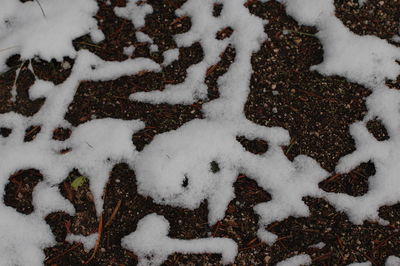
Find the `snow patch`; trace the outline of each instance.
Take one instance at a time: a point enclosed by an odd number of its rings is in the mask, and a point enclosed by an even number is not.
[[[295,18],[299,23],[311,26],[316,26],[318,30],[317,36],[320,40],[324,49],[324,61],[319,65],[311,67],[325,75],[338,75],[365,86],[374,92],[367,99],[368,113],[362,121],[354,123],[350,128],[350,132],[355,141],[356,151],[341,158],[336,169],[338,173],[345,173],[355,168],[361,163],[370,161],[375,164],[376,174],[369,178],[369,191],[364,195],[356,197],[341,193],[324,193],[326,199],[330,201],[337,209],[346,212],[353,223],[360,224],[365,220],[375,220],[384,225],[388,223],[379,217],[378,210],[382,205],[392,205],[400,202],[400,194],[396,188],[400,185],[398,177],[400,169],[397,163],[400,159],[400,139],[398,135],[400,128],[399,116],[400,92],[388,88],[385,84],[386,79],[396,79],[400,73],[400,65],[395,61],[400,59],[400,48],[390,45],[387,41],[374,36],[360,36],[353,33],[334,15],[334,5],[333,0],[281,0],[286,6],[287,13]],[[367,122],[374,119],[380,120],[388,133],[389,139],[385,141],[378,141],[368,130],[366,126]]]
[[[33,101],[40,98],[45,98],[49,92],[53,89],[55,85],[51,82],[38,79],[36,79],[33,85],[30,87],[29,92],[29,98]]]
[[[145,24],[145,17],[149,14],[153,13],[153,9],[151,5],[144,3],[139,3],[142,1],[138,0],[130,0],[126,6],[127,7],[115,7],[114,10],[115,14],[121,18],[130,19],[133,24],[136,28],[140,28],[144,26]]]
[[[134,167],[138,183],[138,192],[151,197],[158,203],[194,209],[207,199],[209,212],[208,220],[211,226],[224,217],[227,206],[234,196],[233,184],[240,172],[257,181],[258,185],[271,194],[273,199],[269,202],[257,204],[254,209],[259,216],[260,229],[258,236],[271,245],[276,238],[274,234],[265,231],[264,227],[272,222],[282,220],[290,216],[309,216],[309,209],[301,199],[306,196],[317,196],[321,194],[317,184],[328,175],[314,160],[305,156],[297,156],[293,162],[286,157],[281,147],[289,142],[289,134],[281,128],[270,128],[257,125],[246,119],[243,110],[249,92],[250,79],[252,71],[251,60],[252,53],[258,50],[266,37],[264,26],[267,22],[250,14],[240,0],[219,1],[224,5],[219,18],[212,15],[213,0],[204,1],[190,0],[183,5],[177,15],[190,15],[193,25],[189,32],[179,35],[177,39],[178,45],[190,45],[199,40],[205,52],[205,58],[202,62],[190,69],[186,80],[181,87],[168,87],[163,91],[141,92],[131,95],[132,100],[156,103],[162,102],[188,104],[199,98],[200,87],[192,87],[199,82],[205,86],[204,81],[205,70],[216,62],[216,58],[229,44],[236,50],[236,57],[226,74],[218,80],[220,97],[203,105],[204,119],[191,121],[176,130],[157,135],[135,159]],[[251,139],[259,138],[268,142],[269,149],[264,155],[255,155],[246,151],[236,139],[239,135]],[[230,38],[222,41],[216,40],[215,33],[220,29],[229,26],[234,30]],[[212,171],[211,163],[217,163],[219,171]],[[196,80],[191,80],[190,73],[196,74]]]
[[[173,62],[179,59],[179,49],[175,48],[176,49],[171,49],[164,52],[163,54],[164,60],[162,65],[165,66],[169,65]]]
[[[311,248],[321,249],[325,247],[327,245],[323,242],[321,242],[308,246]]]
[[[400,73],[400,65],[395,61],[400,59],[400,49],[390,44],[386,41],[375,36],[369,35],[362,36],[352,33],[335,15],[335,9],[333,0],[279,0],[286,5],[286,12],[301,24],[317,27],[318,31],[317,36],[320,40],[323,46],[324,54],[324,59],[322,63],[311,68],[325,75],[338,75],[368,87],[374,87],[382,83],[387,79],[395,79]]]
[[[28,60],[36,56],[48,61],[55,59],[61,62],[64,56],[74,58],[76,55],[76,51],[71,42],[76,38],[90,33],[93,41],[98,42],[104,38],[103,34],[97,27],[97,22],[93,17],[99,9],[95,0],[41,0],[40,4],[43,9],[44,14],[36,1],[28,1],[24,3],[13,0],[2,0],[0,14],[0,72],[7,71],[6,61],[12,54],[21,54],[21,60]]]
[[[349,264],[346,266],[370,266],[372,265],[371,262],[367,261],[369,262],[365,262],[357,263],[359,262]]]
[[[386,261],[385,264],[385,266],[399,266],[400,264],[400,258],[395,256],[389,256]]]
[[[309,255],[303,254],[301,255],[297,255],[289,258],[276,264],[276,266],[293,266],[310,265],[312,262],[311,258]]]
[[[237,244],[231,239],[214,237],[208,238],[189,240],[181,240],[168,237],[169,229],[169,222],[162,216],[155,214],[150,214],[139,220],[136,231],[123,238],[121,243],[123,247],[132,251],[139,257],[139,261],[138,265],[160,265],[167,259],[169,255],[176,253],[192,254],[207,253],[217,253],[222,255],[222,263],[224,264],[233,263],[237,253]]]
[[[68,234],[65,240],[66,241],[71,243],[75,242],[82,243],[86,252],[88,252],[95,247],[96,242],[99,234],[95,233],[88,236],[69,234]]]
[[[0,202],[0,254],[2,254],[0,265],[41,265],[45,257],[42,249],[54,245],[55,241],[49,226],[45,222],[44,217],[51,212],[58,211],[65,211],[73,216],[74,210],[71,204],[61,196],[56,186],[64,180],[72,169],[77,169],[90,180],[90,187],[94,196],[97,214],[101,215],[103,202],[101,197],[112,167],[117,163],[124,162],[131,164],[137,152],[131,140],[133,134],[144,127],[144,123],[137,120],[126,121],[108,118],[90,121],[75,127],[70,126],[64,117],[78,87],[82,80],[92,81],[114,79],[124,75],[131,75],[145,70],[152,71],[159,71],[161,66],[148,59],[139,58],[118,62],[107,62],[85,50],[81,50],[76,55],[75,63],[70,76],[62,83],[58,85],[39,80],[34,84],[30,91],[31,97],[45,97],[45,102],[39,111],[30,118],[13,112],[0,114],[0,127],[11,128],[11,134],[7,137],[0,137],[0,194],[3,195],[9,176],[19,170],[35,168],[43,174],[43,181],[35,187],[33,195],[34,212],[28,215],[22,215],[11,208],[5,206],[3,201]],[[61,126],[70,128],[73,133],[67,141],[57,141],[52,139],[54,129]],[[25,129],[33,125],[42,127],[35,139],[29,142],[24,142]]]
[[[123,53],[129,57],[131,57],[133,54],[135,50],[135,47],[133,45],[129,45],[131,46],[125,47],[123,49]]]

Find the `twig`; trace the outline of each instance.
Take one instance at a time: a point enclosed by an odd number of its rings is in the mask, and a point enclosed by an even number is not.
[[[290,151],[294,144],[296,144],[296,140],[297,139],[293,138],[288,148],[285,153],[286,156]]]
[[[98,234],[98,238],[97,238],[95,247],[93,253],[89,259],[85,262],[84,263],[84,264],[88,264],[95,256],[100,245],[100,241],[102,236],[103,228],[103,219],[102,214],[99,219]]]
[[[109,219],[104,227],[105,228],[106,228],[110,225],[111,225],[112,220],[114,219],[121,205],[122,201],[123,200],[118,200],[117,204],[112,213]]]
[[[336,174],[328,178],[325,182],[329,182],[328,183],[334,180],[340,176],[342,175],[339,173],[337,174]]]
[[[221,223],[221,221],[218,221],[215,226],[215,228],[212,234],[213,237],[215,237],[219,229],[219,227]]]
[[[39,1],[40,0],[35,0],[38,5],[40,8],[44,17],[46,17],[45,13]]]
[[[217,63],[213,65],[208,68],[206,72],[206,77],[208,77],[213,71],[214,73],[214,71],[218,66],[219,64]]]
[[[368,255],[360,251],[356,251],[354,252],[358,253],[363,256],[367,259],[374,265],[379,265],[379,263],[374,259]]]
[[[80,41],[77,41],[73,42],[78,44],[90,46],[101,49],[102,47],[98,45],[89,43],[88,42]]]
[[[327,252],[329,253],[323,254],[313,259],[312,261],[315,262],[323,260],[329,259],[332,254],[332,252]]]
[[[239,251],[242,251],[255,248],[264,244],[266,243],[261,242],[256,244],[255,245],[242,248],[239,249]]]
[[[54,264],[52,263],[56,261],[68,253],[75,249],[81,245],[83,244],[79,242],[80,243],[77,243],[70,248],[58,255],[45,261],[46,263],[47,264],[51,264],[49,265]]]
[[[29,137],[39,128],[41,127],[39,126],[35,126],[27,133],[26,133],[25,137]]]
[[[312,34],[304,32],[292,30],[287,30],[285,31],[296,33],[298,34],[307,36],[316,38],[317,36],[314,34]]]
[[[183,17],[179,17],[173,20],[170,24],[170,26],[172,26],[178,23],[187,18],[189,17],[187,16],[181,16]]]

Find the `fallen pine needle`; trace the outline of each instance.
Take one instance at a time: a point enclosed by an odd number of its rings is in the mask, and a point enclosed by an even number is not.
[[[97,241],[96,239],[96,244],[92,255],[91,256],[84,264],[88,264],[95,256],[97,252],[98,248],[99,250],[100,242],[101,238],[103,229],[103,221],[102,214],[99,219],[98,236]]]
[[[117,204],[112,213],[111,216],[104,227],[105,228],[107,228],[110,224],[111,226],[112,221],[115,217],[121,205],[122,201],[120,200],[118,200]]]
[[[81,243],[77,243],[75,244],[70,248],[58,255],[52,258],[49,258],[47,261],[46,259],[46,264],[51,264],[59,259],[68,253],[75,249],[79,246],[83,244]]]

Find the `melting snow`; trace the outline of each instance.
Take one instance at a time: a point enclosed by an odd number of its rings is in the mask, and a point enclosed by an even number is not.
[[[177,60],[178,60],[179,56],[179,49],[172,49],[165,51],[163,54],[164,60],[163,65],[166,66]]]
[[[95,247],[96,241],[98,237],[98,234],[96,233],[88,236],[69,234],[68,234],[65,240],[66,241],[71,243],[75,242],[82,243],[86,252],[88,252]]]
[[[21,54],[21,60],[32,59],[35,55],[43,59],[49,61],[54,58],[59,61],[63,61],[63,57],[76,57],[76,52],[72,44],[72,40],[86,34],[90,34],[93,41],[100,41],[104,38],[103,34],[97,27],[97,22],[93,17],[99,9],[95,0],[41,0],[40,3],[43,9],[43,14],[40,7],[36,1],[28,1],[24,3],[13,0],[2,0],[1,4],[0,15],[0,72],[4,72],[7,68],[5,64],[7,58],[14,54]]]
[[[400,258],[399,258],[395,256],[389,256],[386,261],[385,264],[385,266],[396,266],[400,265]]]
[[[218,253],[222,255],[222,263],[224,264],[233,263],[237,252],[237,245],[233,240],[224,238],[208,238],[189,240],[181,240],[168,237],[169,229],[169,223],[164,217],[156,214],[150,214],[141,219],[138,223],[136,231],[127,236],[122,239],[122,245],[123,247],[133,251],[139,258],[139,265],[161,265],[172,253]]]
[[[0,127],[10,128],[13,132],[7,137],[0,137],[0,194],[4,194],[5,186],[10,175],[19,170],[33,168],[40,170],[45,179],[35,187],[33,195],[34,212],[25,216],[0,202],[0,243],[1,265],[41,265],[44,259],[43,248],[54,245],[54,237],[44,219],[47,214],[60,210],[74,215],[73,206],[61,196],[56,186],[75,168],[89,178],[97,213],[101,215],[103,207],[102,194],[112,168],[116,163],[125,162],[136,171],[139,193],[151,197],[158,203],[194,209],[207,199],[209,214],[208,218],[210,226],[223,218],[229,202],[235,197],[233,185],[239,173],[244,173],[272,196],[273,200],[255,205],[254,210],[259,216],[258,238],[272,245],[277,237],[264,228],[271,223],[292,216],[309,216],[309,209],[301,199],[306,196],[327,198],[338,210],[345,211],[353,223],[360,223],[369,218],[385,223],[378,215],[379,207],[400,202],[398,174],[400,157],[399,116],[400,93],[385,86],[386,79],[396,79],[400,72],[400,67],[395,60],[400,60],[400,49],[374,36],[360,36],[353,33],[336,17],[333,0],[280,0],[286,7],[286,12],[301,24],[315,26],[324,50],[324,61],[311,69],[326,75],[339,75],[368,88],[373,92],[367,99],[368,113],[363,120],[351,125],[351,133],[356,143],[356,151],[342,158],[337,167],[339,173],[349,172],[363,162],[373,161],[377,172],[369,181],[369,192],[359,198],[339,193],[326,193],[318,188],[318,183],[327,177],[328,173],[309,157],[301,155],[290,161],[281,148],[289,143],[290,137],[285,129],[257,125],[246,119],[243,110],[250,90],[249,85],[252,72],[251,57],[268,38],[263,29],[269,22],[253,15],[244,5],[245,0],[189,0],[176,11],[176,16],[189,16],[193,24],[188,32],[174,36],[178,48],[164,52],[164,66],[179,58],[179,49],[200,42],[204,52],[203,61],[188,67],[186,80],[182,84],[167,85],[163,91],[139,92],[130,95],[131,100],[151,103],[190,104],[207,98],[206,74],[208,69],[219,61],[219,56],[229,46],[235,49],[236,57],[226,73],[218,79],[220,97],[202,105],[203,119],[192,120],[176,130],[157,135],[139,154],[131,140],[132,135],[144,127],[144,123],[137,120],[126,121],[108,118],[91,120],[77,127],[72,126],[63,118],[81,81],[106,81],[144,71],[161,71],[160,65],[149,59],[141,58],[130,59],[120,62],[108,62],[85,50],[76,51],[72,45],[73,39],[89,33],[94,41],[101,41],[103,36],[94,17],[98,8],[94,0],[40,0],[43,12],[35,1],[22,3],[14,0],[3,0],[0,16],[0,72],[7,70],[5,60],[17,52],[24,61],[38,56],[45,60],[56,59],[60,61],[66,56],[76,58],[70,76],[60,85],[37,79],[28,92],[31,99],[46,98],[43,106],[34,116],[28,117],[12,112],[0,115]],[[237,252],[237,245],[233,240],[222,238],[184,240],[168,238],[169,224],[165,218],[156,214],[150,214],[139,221],[136,231],[123,238],[122,246],[138,254],[140,265],[160,265],[171,253],[221,253],[223,263],[233,263]],[[150,5],[141,1],[133,0],[124,7],[115,8],[114,12],[119,16],[130,20],[138,28],[145,26],[145,17],[154,11]],[[267,141],[270,149],[264,154],[256,155],[246,151],[235,138],[239,136]],[[378,141],[366,130],[366,122],[378,118],[387,129],[390,140]],[[61,142],[52,139],[53,130],[60,126],[72,129],[72,135],[68,140]],[[87,250],[93,248],[96,235],[87,236],[69,235],[66,240],[83,242]],[[299,265],[312,263],[309,255],[297,255],[277,265]],[[31,126],[40,126],[41,130],[32,142],[24,142],[24,131]],[[141,32],[136,32],[137,41],[150,43],[152,52],[158,49],[149,36]],[[234,30],[229,38],[217,40],[216,33],[227,26]],[[219,17],[212,16],[214,3],[224,4]],[[385,265],[397,265],[399,258],[389,257]],[[127,48],[126,53],[132,53],[132,48]]]
[[[304,255],[297,255],[280,262],[275,265],[277,266],[293,266],[310,265],[312,262],[311,257],[308,255],[302,254]]]
[[[116,15],[123,18],[130,19],[133,24],[136,28],[140,28],[144,26],[145,24],[145,19],[146,15],[150,14],[153,12],[153,8],[149,4],[143,3],[139,3],[143,1],[137,0],[129,0],[127,5],[125,6],[127,7],[118,7],[114,8],[114,11]]]

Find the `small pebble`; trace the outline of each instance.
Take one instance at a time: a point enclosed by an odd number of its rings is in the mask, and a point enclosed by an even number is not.
[[[70,69],[71,68],[71,64],[67,61],[64,61],[62,64],[62,68],[65,70]]]

